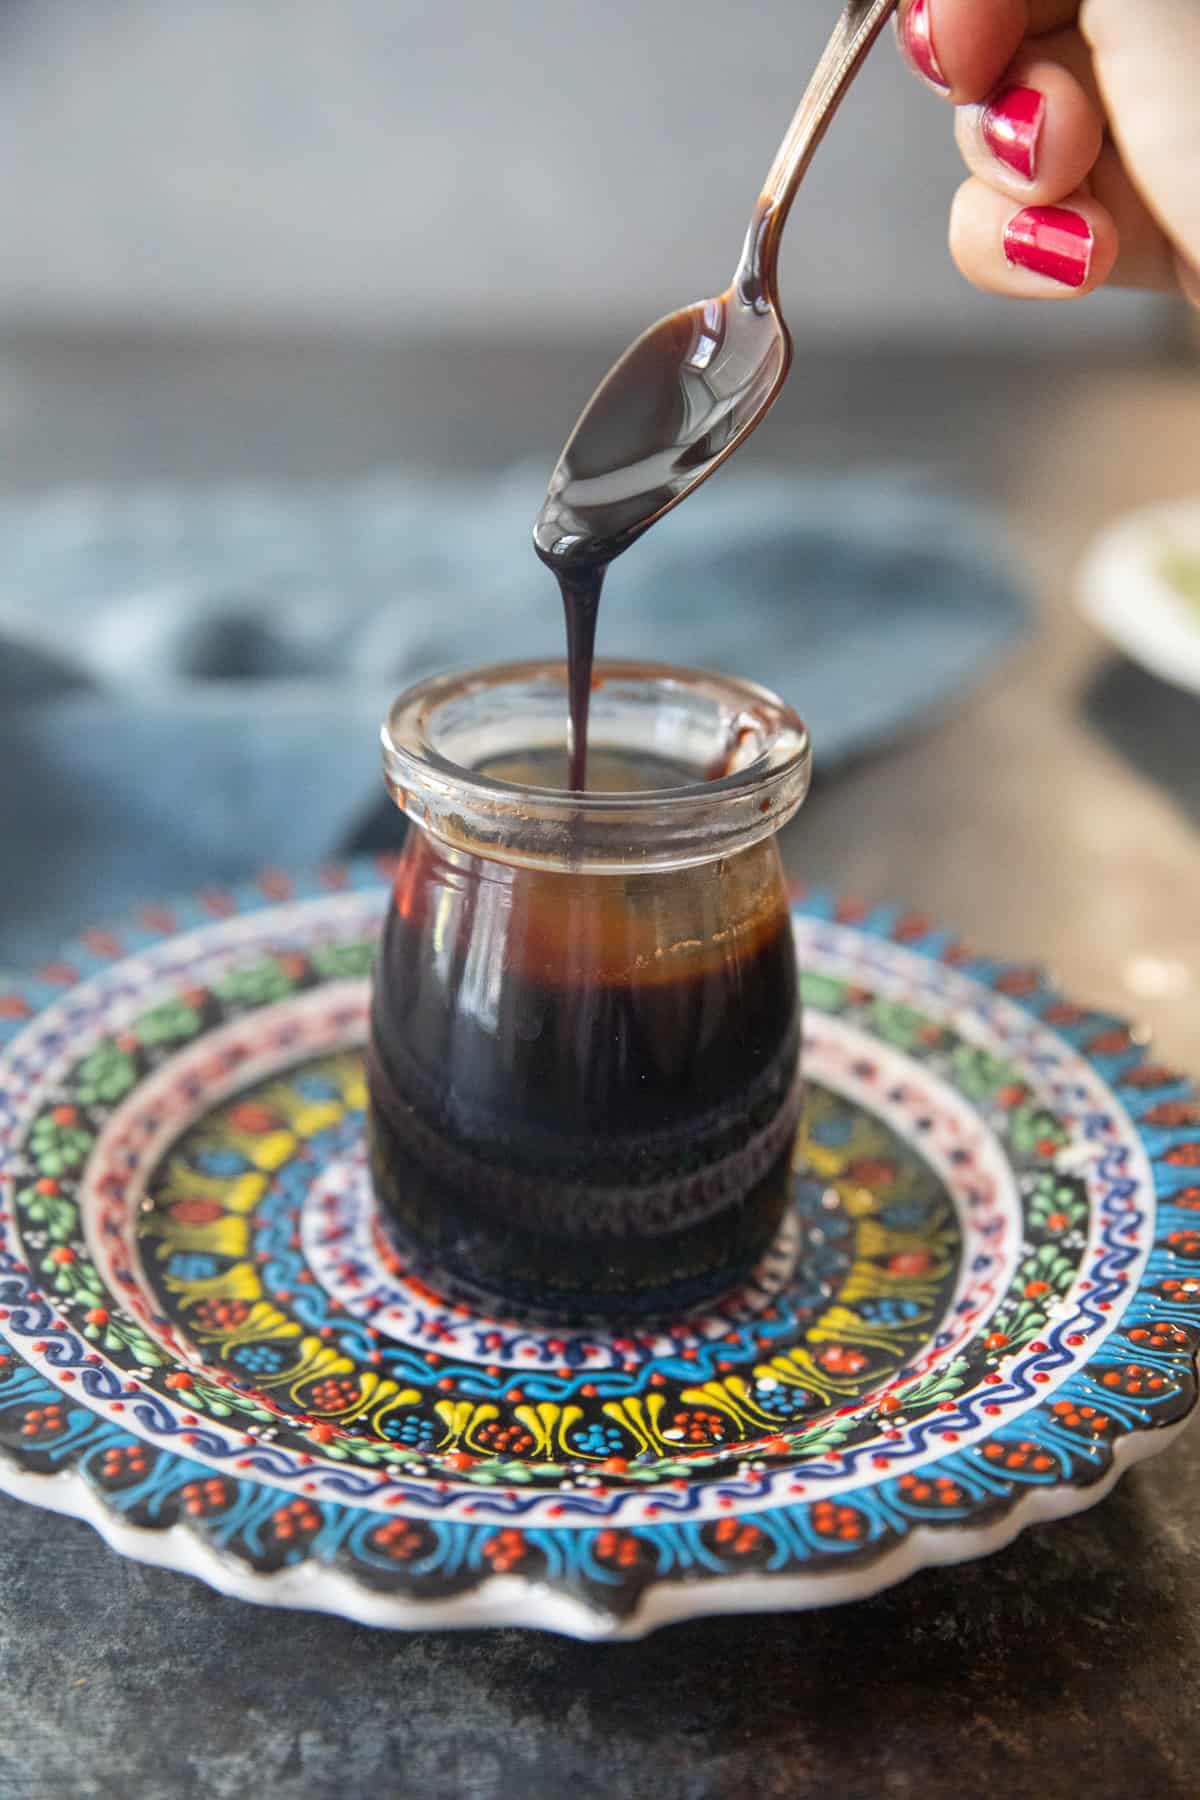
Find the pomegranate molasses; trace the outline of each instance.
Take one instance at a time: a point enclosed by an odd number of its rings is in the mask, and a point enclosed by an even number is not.
[[[558,580],[567,625],[570,788],[586,787],[588,712],[598,609],[607,566],[726,456],[734,441],[745,434],[744,413],[761,384],[781,378],[788,348],[772,317],[763,310],[756,263],[767,215],[757,216],[732,291],[680,311],[643,334],[609,374],[588,405],[562,452],[533,531],[534,549]]]
[[[376,967],[369,1060],[371,1166],[377,1193],[402,1252],[436,1286],[470,1299],[581,1320],[671,1312],[735,1285],[769,1245],[786,1206],[798,1109],[799,1006],[788,900],[774,833],[804,798],[809,754],[800,722],[762,689],[690,673],[601,663],[593,700],[593,766],[605,789],[575,796],[562,790],[561,665],[517,665],[426,685],[396,703],[384,739],[389,782],[411,821]],[[727,778],[705,783],[702,772],[735,745]]]

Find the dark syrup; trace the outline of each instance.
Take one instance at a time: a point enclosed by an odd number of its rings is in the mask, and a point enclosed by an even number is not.
[[[645,332],[610,372],[585,409],[557,464],[533,532],[534,548],[558,579],[566,619],[571,789],[584,790],[587,776],[587,728],[597,616],[607,566],[713,468],[755,423],[765,396],[779,385],[790,358],[790,344],[781,321],[769,305],[763,273],[780,219],[765,199],[757,207],[732,287],[725,293],[673,313]]]
[[[587,783],[589,708],[593,682],[595,639],[599,604],[605,568],[601,565],[577,572],[566,568],[556,570],[564,609],[567,641],[568,703],[569,722],[567,788],[577,792],[585,791]]]
[[[506,868],[410,833],[380,951],[371,1024],[371,1153],[374,1182],[400,1247],[434,1284],[476,1301],[498,1294],[518,1307],[576,1319],[667,1312],[734,1284],[770,1244],[785,1208],[797,1110],[798,1015],[795,968],[785,894],[767,881],[759,909],[721,939],[721,900],[708,867],[673,876],[669,904],[697,938],[695,954],[661,958],[661,905],[652,874],[621,880]],[[611,753],[597,750],[607,788],[676,785],[685,773],[657,766],[643,779],[615,770]]]

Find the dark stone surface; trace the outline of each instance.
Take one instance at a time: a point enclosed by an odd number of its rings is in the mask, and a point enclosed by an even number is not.
[[[655,1800],[788,1800],[1039,1796],[1039,1800],[1172,1800],[1195,1795],[1200,1723],[1193,1685],[1200,1651],[1200,1433],[1191,1433],[1086,1515],[1033,1531],[991,1560],[921,1574],[876,1600],[819,1614],[705,1621],[670,1628],[637,1645],[589,1646],[522,1631],[395,1636],[312,1615],[275,1613],[227,1599],[182,1576],[137,1566],[113,1555],[86,1526],[0,1498],[0,1795],[5,1800],[300,1800],[360,1800],[401,1793],[429,1800],[604,1800],[655,1795]]]

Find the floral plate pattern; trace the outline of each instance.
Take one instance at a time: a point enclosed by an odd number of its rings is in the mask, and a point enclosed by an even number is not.
[[[797,1146],[794,1211],[746,1288],[705,1312],[628,1334],[539,1327],[450,1305],[408,1273],[379,1230],[361,1148],[366,977],[388,890],[384,871],[361,864],[303,882],[268,873],[254,889],[144,913],[125,931],[93,933],[31,980],[0,988],[0,1488],[89,1520],[123,1553],[190,1572],[242,1597],[400,1627],[518,1623],[613,1639],[703,1612],[823,1605],[871,1593],[922,1566],[998,1549],[1024,1525],[1091,1505],[1135,1458],[1163,1447],[1194,1406],[1200,1326],[1200,1110],[1187,1084],[1152,1062],[1126,1025],[1062,1002],[1035,971],[986,963],[919,918],[807,897],[794,915],[805,985],[808,1100]]]

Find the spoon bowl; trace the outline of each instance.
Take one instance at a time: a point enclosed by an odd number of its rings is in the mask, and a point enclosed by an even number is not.
[[[604,543],[607,563],[719,466],[763,417],[785,380],[793,353],[789,333],[775,304],[745,299],[734,284],[719,296],[684,307],[651,325],[620,358],[587,404],[558,461],[533,535],[542,559],[566,570],[574,561],[595,563],[597,543]]]
[[[641,335],[611,369],[584,409],[557,463],[533,532],[536,551],[564,579],[585,569],[594,577],[655,521],[712,474],[763,418],[780,391],[791,363],[791,341],[778,302],[777,265],[780,236],[797,189],[839,103],[898,0],[848,0],[778,153],[757,205],[733,281],[725,292],[667,315]]]

